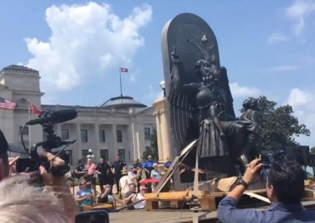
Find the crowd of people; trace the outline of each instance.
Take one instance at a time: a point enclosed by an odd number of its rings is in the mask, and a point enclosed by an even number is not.
[[[92,159],[88,158],[85,164],[84,159],[80,159],[73,171],[72,177],[76,179],[79,183],[79,189],[76,193],[75,198],[78,203],[82,212],[84,206],[90,206],[96,203],[106,203],[110,204],[117,202],[123,205],[128,205],[132,203],[137,202],[134,206],[128,207],[130,209],[140,209],[144,208],[144,193],[153,191],[161,178],[163,172],[169,168],[171,164],[171,159],[167,157],[167,162],[163,163],[164,168],[159,168],[159,162],[153,159],[151,155],[149,155],[144,163],[140,163],[139,159],[135,159],[133,164],[128,166],[124,161],[120,160],[120,156],[116,156],[114,161],[110,159],[106,161],[101,157],[98,164],[94,163]],[[140,183],[145,179],[153,179],[156,181],[152,183],[149,182]],[[115,188],[115,194],[120,196],[114,196],[113,192],[113,188]],[[100,189],[100,193],[97,192],[97,185]]]

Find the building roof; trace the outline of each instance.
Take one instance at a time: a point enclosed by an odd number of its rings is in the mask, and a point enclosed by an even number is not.
[[[18,65],[10,65],[8,66],[3,68],[1,71],[15,70],[16,71],[24,71],[38,73],[38,71],[24,66]]]
[[[100,106],[100,107],[107,108],[123,109],[130,108],[143,108],[147,107],[147,106],[135,100],[131,97],[127,96],[118,96],[120,97],[115,97],[111,98]]]

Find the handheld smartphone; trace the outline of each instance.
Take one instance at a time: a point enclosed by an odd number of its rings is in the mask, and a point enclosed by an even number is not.
[[[99,210],[97,211],[92,211],[79,213],[75,218],[75,223],[109,223],[109,217],[107,212],[103,210]]]

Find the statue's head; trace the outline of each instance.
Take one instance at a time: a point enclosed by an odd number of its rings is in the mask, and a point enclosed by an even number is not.
[[[258,106],[258,99],[252,98],[254,97],[250,97],[245,100],[244,101],[242,105],[246,111],[248,109],[252,109],[256,110]]]

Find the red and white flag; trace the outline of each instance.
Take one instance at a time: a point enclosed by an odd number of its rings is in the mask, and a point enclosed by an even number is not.
[[[120,67],[120,72],[124,72],[127,73],[129,71],[127,70],[129,69]]]
[[[34,104],[30,104],[31,112],[32,115],[40,115],[41,113],[41,112]]]

